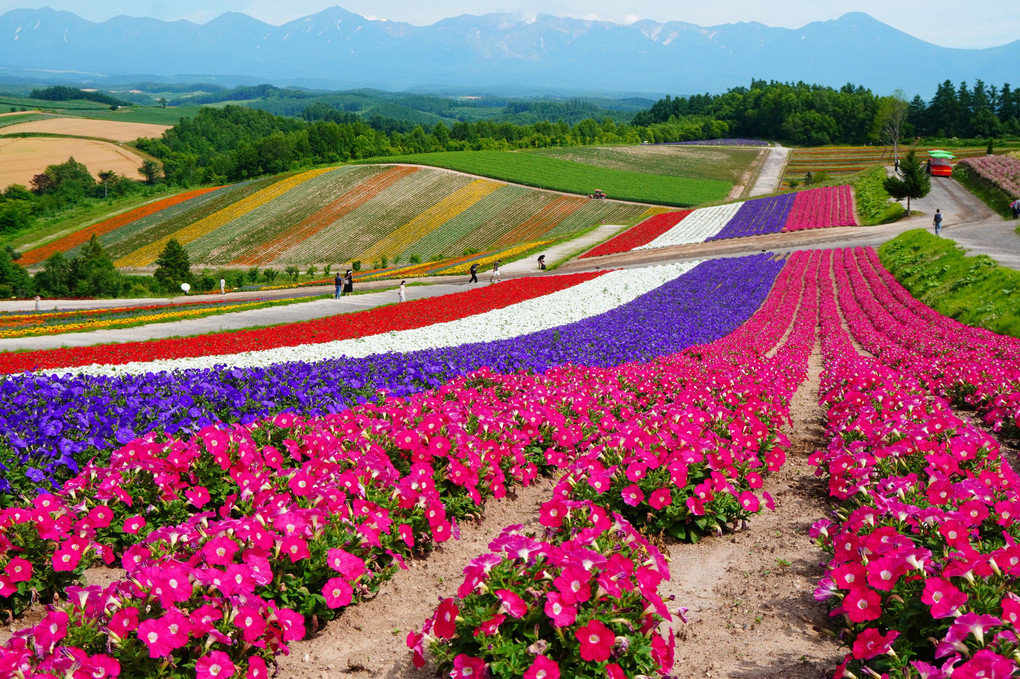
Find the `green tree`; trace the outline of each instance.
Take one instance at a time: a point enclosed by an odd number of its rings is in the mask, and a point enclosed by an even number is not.
[[[80,255],[71,262],[70,269],[71,293],[76,296],[93,297],[105,297],[116,296],[127,286],[127,282],[122,274],[117,271],[111,258],[105,253],[97,235],[93,234],[89,241],[83,246]]]
[[[49,296],[58,297],[70,296],[72,292],[71,263],[61,252],[56,252],[47,259],[43,270],[36,274],[35,281],[38,291]]]
[[[276,278],[278,272],[271,268],[266,268],[262,273],[263,276],[268,284],[272,285]]]
[[[98,172],[98,176],[104,190],[104,199],[108,199],[109,187],[110,183],[115,180],[117,176],[116,172],[109,170]]]
[[[190,258],[187,252],[176,239],[170,239],[155,261],[157,268],[153,275],[164,289],[171,292],[176,291],[182,283],[192,283],[192,274],[190,270]]]
[[[260,272],[258,266],[253,266],[247,271],[246,276],[249,283],[253,285],[257,282]]]
[[[930,179],[925,172],[921,162],[917,158],[915,153],[912,149],[900,165],[901,176],[891,176],[886,178],[883,185],[887,192],[896,200],[907,199],[907,215],[909,216],[911,199],[921,198],[927,195],[931,188]]]
[[[300,274],[300,268],[295,265],[288,265],[285,269],[286,274],[291,277],[292,281],[296,282]]]
[[[878,138],[893,146],[893,158],[899,158],[899,145],[907,118],[909,107],[902,90],[896,90],[892,96],[884,97],[880,100],[878,112],[875,119],[875,125]]]
[[[142,164],[138,171],[141,176],[144,177],[146,183],[152,185],[158,182],[163,173],[162,167],[160,163],[151,159],[146,159]]]
[[[0,295],[7,297],[11,296],[28,297],[34,293],[34,286],[32,278],[24,269],[13,262],[11,257],[6,249],[0,249]]]

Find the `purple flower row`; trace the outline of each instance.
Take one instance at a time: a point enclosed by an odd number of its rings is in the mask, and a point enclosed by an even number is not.
[[[707,239],[707,241],[782,232],[786,224],[787,219],[796,197],[795,193],[790,193],[773,197],[769,197],[750,200],[745,202],[734,216],[718,234]]]
[[[612,311],[579,322],[508,340],[401,354],[381,354],[359,359],[342,358],[318,363],[285,363],[263,368],[231,367],[115,377],[75,375],[53,376],[26,374],[10,376],[0,383],[0,492],[13,493],[52,489],[77,472],[83,462],[150,431],[159,430],[176,435],[190,433],[216,421],[247,423],[276,412],[297,412],[313,415],[337,412],[374,398],[380,389],[398,397],[438,386],[450,379],[486,366],[503,373],[529,369],[539,372],[564,363],[608,366],[675,353],[691,345],[711,342],[739,327],[762,304],[784,263],[766,254],[705,262],[683,276]]]

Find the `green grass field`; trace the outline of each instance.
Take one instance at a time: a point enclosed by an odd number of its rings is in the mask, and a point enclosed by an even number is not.
[[[163,108],[157,107],[124,107],[114,111],[104,104],[85,100],[54,101],[7,95],[0,95],[0,113],[19,112],[24,109],[24,116],[5,116],[0,119],[0,127],[47,117],[47,113],[70,115],[86,118],[138,123],[158,124],[171,126],[177,123],[180,119],[194,117],[199,111],[200,106],[187,106]]]
[[[533,152],[468,151],[399,156],[374,159],[365,162],[404,163],[434,166],[540,188],[584,195],[601,188],[612,199],[684,207],[689,207],[724,199],[732,187],[732,183],[722,180],[658,175],[598,166],[556,158]]]
[[[657,145],[653,146],[586,147],[543,149],[533,151],[534,154],[601,167],[673,177],[716,180],[736,184],[763,149],[715,147]]]
[[[950,239],[937,237],[920,228],[904,233],[880,247],[879,256],[884,266],[910,291],[911,295],[939,312],[972,326],[984,327],[997,333],[1020,337],[1020,272],[1000,265],[986,255],[970,257]]]

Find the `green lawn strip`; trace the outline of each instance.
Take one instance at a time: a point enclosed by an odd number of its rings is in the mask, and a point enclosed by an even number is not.
[[[966,256],[963,250],[950,239],[937,237],[921,228],[904,233],[880,247],[879,256],[883,264],[916,298],[944,315],[954,318],[968,325],[983,327],[1000,334],[1020,337],[1020,271],[1001,266],[986,255]]]
[[[156,108],[155,107],[123,108],[116,111],[111,111],[107,108],[96,110],[90,110],[75,112],[78,116],[92,119],[173,126],[183,118],[190,118],[196,116],[201,107],[197,106],[184,106],[180,107]]]
[[[52,118],[57,116],[36,112],[26,112],[15,115],[8,115],[0,116],[0,128],[2,128],[14,125]]]
[[[243,301],[233,302],[226,307],[208,309],[205,313],[176,318],[172,317],[134,322],[127,320],[123,323],[118,323],[114,326],[96,327],[85,327],[78,329],[62,331],[58,333],[37,333],[22,335],[9,335],[8,338],[27,337],[37,337],[50,335],[89,332],[100,330],[118,330],[150,325],[205,318],[224,314],[286,306],[331,298],[330,294],[311,297],[291,298],[280,300],[267,300],[241,308],[236,307],[249,304]],[[108,320],[107,316],[101,314],[85,316],[81,319],[93,322],[97,324]],[[160,313],[157,309],[138,310],[139,315]],[[167,311],[171,312],[175,309],[182,310],[179,305],[171,305],[166,307]],[[127,312],[122,311],[110,315],[114,320]],[[76,322],[74,317],[63,320],[66,323]]]
[[[529,152],[466,151],[377,158],[366,162],[421,164],[449,169],[535,187],[584,195],[601,188],[610,198],[640,202],[688,207],[724,198],[733,185],[727,181],[672,177],[600,167],[550,157]]]

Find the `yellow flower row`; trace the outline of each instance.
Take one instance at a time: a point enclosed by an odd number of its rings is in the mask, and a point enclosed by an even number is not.
[[[248,196],[239,201],[151,243],[117,260],[114,266],[121,267],[143,267],[153,263],[170,240],[175,239],[183,245],[199,238],[250,212],[289,191],[299,185],[322,174],[335,170],[335,168],[321,168],[301,173],[275,183]]]
[[[14,338],[58,334],[88,330],[88,331],[106,329],[167,321],[183,320],[188,318],[205,316],[215,312],[219,309],[197,308],[164,312],[119,319],[110,319],[84,320],[77,322],[57,325],[39,326],[18,329],[0,330],[0,338]],[[248,302],[230,306],[230,311],[241,311],[259,305],[265,305],[264,301]]]
[[[424,237],[496,190],[502,187],[504,183],[478,179],[431,206],[413,219],[376,243],[357,258],[364,261],[371,261],[385,255],[396,254],[402,251],[413,242]]]

